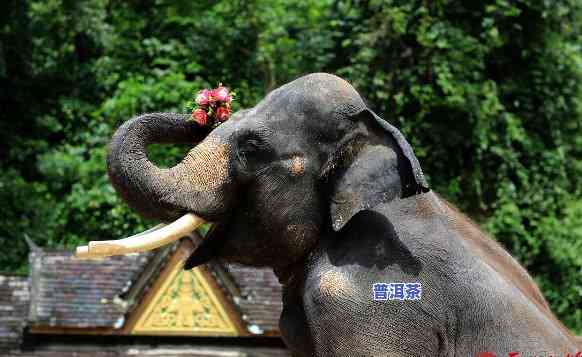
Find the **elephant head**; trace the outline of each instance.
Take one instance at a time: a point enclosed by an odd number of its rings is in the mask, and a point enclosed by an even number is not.
[[[114,187],[124,200],[142,216],[167,222],[174,220],[186,213],[192,213],[215,223],[211,232],[186,263],[187,269],[216,258],[256,266],[270,266],[276,269],[283,269],[306,256],[324,233],[340,230],[357,212],[383,201],[427,191],[428,187],[413,151],[400,132],[370,110],[355,89],[344,80],[334,75],[319,73],[301,77],[273,91],[253,108],[239,111],[229,120],[212,131],[200,127],[185,115],[160,113],[146,114],[133,118],[120,127],[111,141],[108,159],[108,172]],[[171,168],[159,168],[147,159],[146,146],[152,143],[192,143],[199,142],[180,163]]]

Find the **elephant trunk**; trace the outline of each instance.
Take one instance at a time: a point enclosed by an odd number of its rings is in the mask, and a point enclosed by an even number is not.
[[[210,220],[216,215],[221,213],[225,209],[224,187],[230,176],[229,172],[228,147],[215,138],[208,137],[190,151],[182,161],[172,168],[159,168],[148,159],[146,150],[147,144],[158,143],[198,143],[209,133],[208,129],[202,128],[188,118],[188,114],[158,113],[150,113],[133,118],[122,125],[116,132],[110,142],[107,161],[109,177],[118,194],[127,202],[129,206],[145,218],[169,222],[186,213],[195,213]]]

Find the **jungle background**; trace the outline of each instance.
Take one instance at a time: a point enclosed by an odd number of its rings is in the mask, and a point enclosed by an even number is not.
[[[137,114],[150,111],[184,111],[196,90],[224,83],[238,92],[238,107],[251,107],[270,90],[305,73],[323,71],[339,74],[355,85],[375,111],[401,129],[412,144],[433,189],[461,208],[502,244],[531,272],[560,319],[578,334],[582,333],[582,108],[581,0],[489,0],[470,2],[447,0],[269,0],[181,1],[159,0],[4,0],[0,8],[0,270],[27,273],[27,237],[44,248],[71,248],[88,240],[117,238],[140,231],[153,223],[141,220],[117,197],[105,174],[106,143],[119,124]],[[187,148],[155,146],[149,151],[157,163],[170,165],[178,161]]]

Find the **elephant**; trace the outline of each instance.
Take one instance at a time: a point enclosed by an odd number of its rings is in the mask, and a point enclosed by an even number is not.
[[[534,281],[517,261],[466,216],[430,189],[414,150],[399,130],[373,112],[353,86],[334,74],[312,73],[296,79],[268,93],[256,106],[235,112],[229,120],[214,128],[204,127],[191,120],[188,114],[152,113],[139,115],[120,125],[109,145],[107,163],[110,181],[123,200],[142,217],[168,223],[189,212],[215,224],[184,265],[188,270],[214,260],[273,269],[283,288],[283,304],[279,329],[293,356],[472,356],[488,352],[500,357],[515,352],[525,355],[577,353],[576,338],[558,321]],[[153,143],[186,143],[194,145],[182,161],[170,168],[160,168],[147,159],[146,146]]]

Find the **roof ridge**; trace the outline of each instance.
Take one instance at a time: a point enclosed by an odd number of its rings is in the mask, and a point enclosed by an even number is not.
[[[148,262],[144,267],[141,273],[139,273],[131,286],[117,296],[128,303],[126,311],[126,315],[132,312],[143,298],[147,290],[151,285],[158,278],[160,273],[165,267],[172,256],[176,251],[179,244],[179,240],[171,244],[163,247],[150,257]]]

